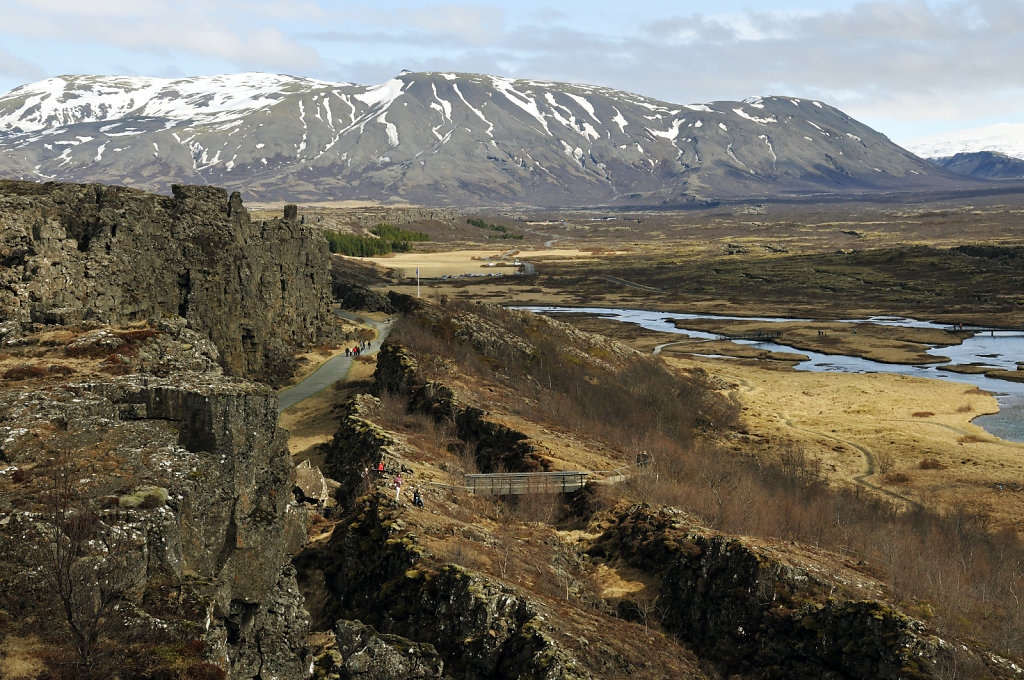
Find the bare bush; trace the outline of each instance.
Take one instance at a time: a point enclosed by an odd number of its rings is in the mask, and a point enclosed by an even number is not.
[[[894,458],[891,452],[884,450],[875,453],[874,457],[876,468],[879,473],[884,475],[890,472],[894,464]]]
[[[135,560],[135,546],[130,531],[106,522],[97,512],[94,502],[82,492],[78,481],[83,473],[77,467],[69,451],[58,451],[50,466],[45,497],[44,533],[37,550],[37,559],[41,573],[57,599],[66,638],[75,650],[81,675],[87,678],[99,672],[106,642],[121,627],[128,595],[139,585],[141,575]]]
[[[935,458],[924,458],[919,463],[918,467],[922,470],[940,470],[945,469],[948,467]]]

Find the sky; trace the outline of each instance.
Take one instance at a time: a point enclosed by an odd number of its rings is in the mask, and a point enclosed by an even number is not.
[[[55,75],[78,74],[178,77],[259,71],[370,85],[384,82],[401,71],[456,71],[600,85],[630,91],[677,104],[743,99],[752,96],[781,95],[823,100],[899,142],[988,124],[1024,121],[1024,0],[774,0],[771,4],[746,1],[631,0],[627,2],[510,0],[441,3],[383,0],[363,3],[305,0],[0,0],[0,92]]]

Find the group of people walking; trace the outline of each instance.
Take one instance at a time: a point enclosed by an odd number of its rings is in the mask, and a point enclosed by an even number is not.
[[[392,480],[392,485],[395,490],[395,501],[398,502],[403,484],[402,472],[398,472]],[[425,507],[420,490],[416,487],[413,494],[413,505],[417,507]],[[364,485],[369,488],[373,474],[369,467],[365,467],[362,474]],[[380,460],[374,469],[378,477],[385,477],[385,472],[384,461]]]
[[[358,345],[351,348],[345,347],[345,357],[355,357],[360,355],[362,351],[370,347],[370,341],[362,340],[364,341],[360,341]]]
[[[393,484],[396,492],[395,497],[395,501],[398,503],[403,482],[401,474],[399,473],[394,477]],[[417,507],[424,507],[424,503],[419,489],[415,488],[413,495],[413,505]]]

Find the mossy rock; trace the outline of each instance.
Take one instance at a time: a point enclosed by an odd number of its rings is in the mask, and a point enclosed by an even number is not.
[[[126,508],[136,508],[149,509],[163,507],[167,501],[169,496],[167,488],[146,485],[138,487],[133,493],[118,497],[118,503],[119,507]]]

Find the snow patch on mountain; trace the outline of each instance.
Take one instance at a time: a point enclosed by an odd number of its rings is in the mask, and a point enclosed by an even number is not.
[[[402,94],[405,82],[398,78],[394,78],[380,85],[368,88],[365,92],[353,95],[355,98],[371,107],[381,106],[381,108],[387,108],[396,99]]]
[[[901,146],[923,158],[938,158],[949,157],[959,153],[968,153],[985,151],[1000,152],[1012,157],[1024,158],[1024,123],[1002,123],[982,127],[924,137],[904,142]]]

